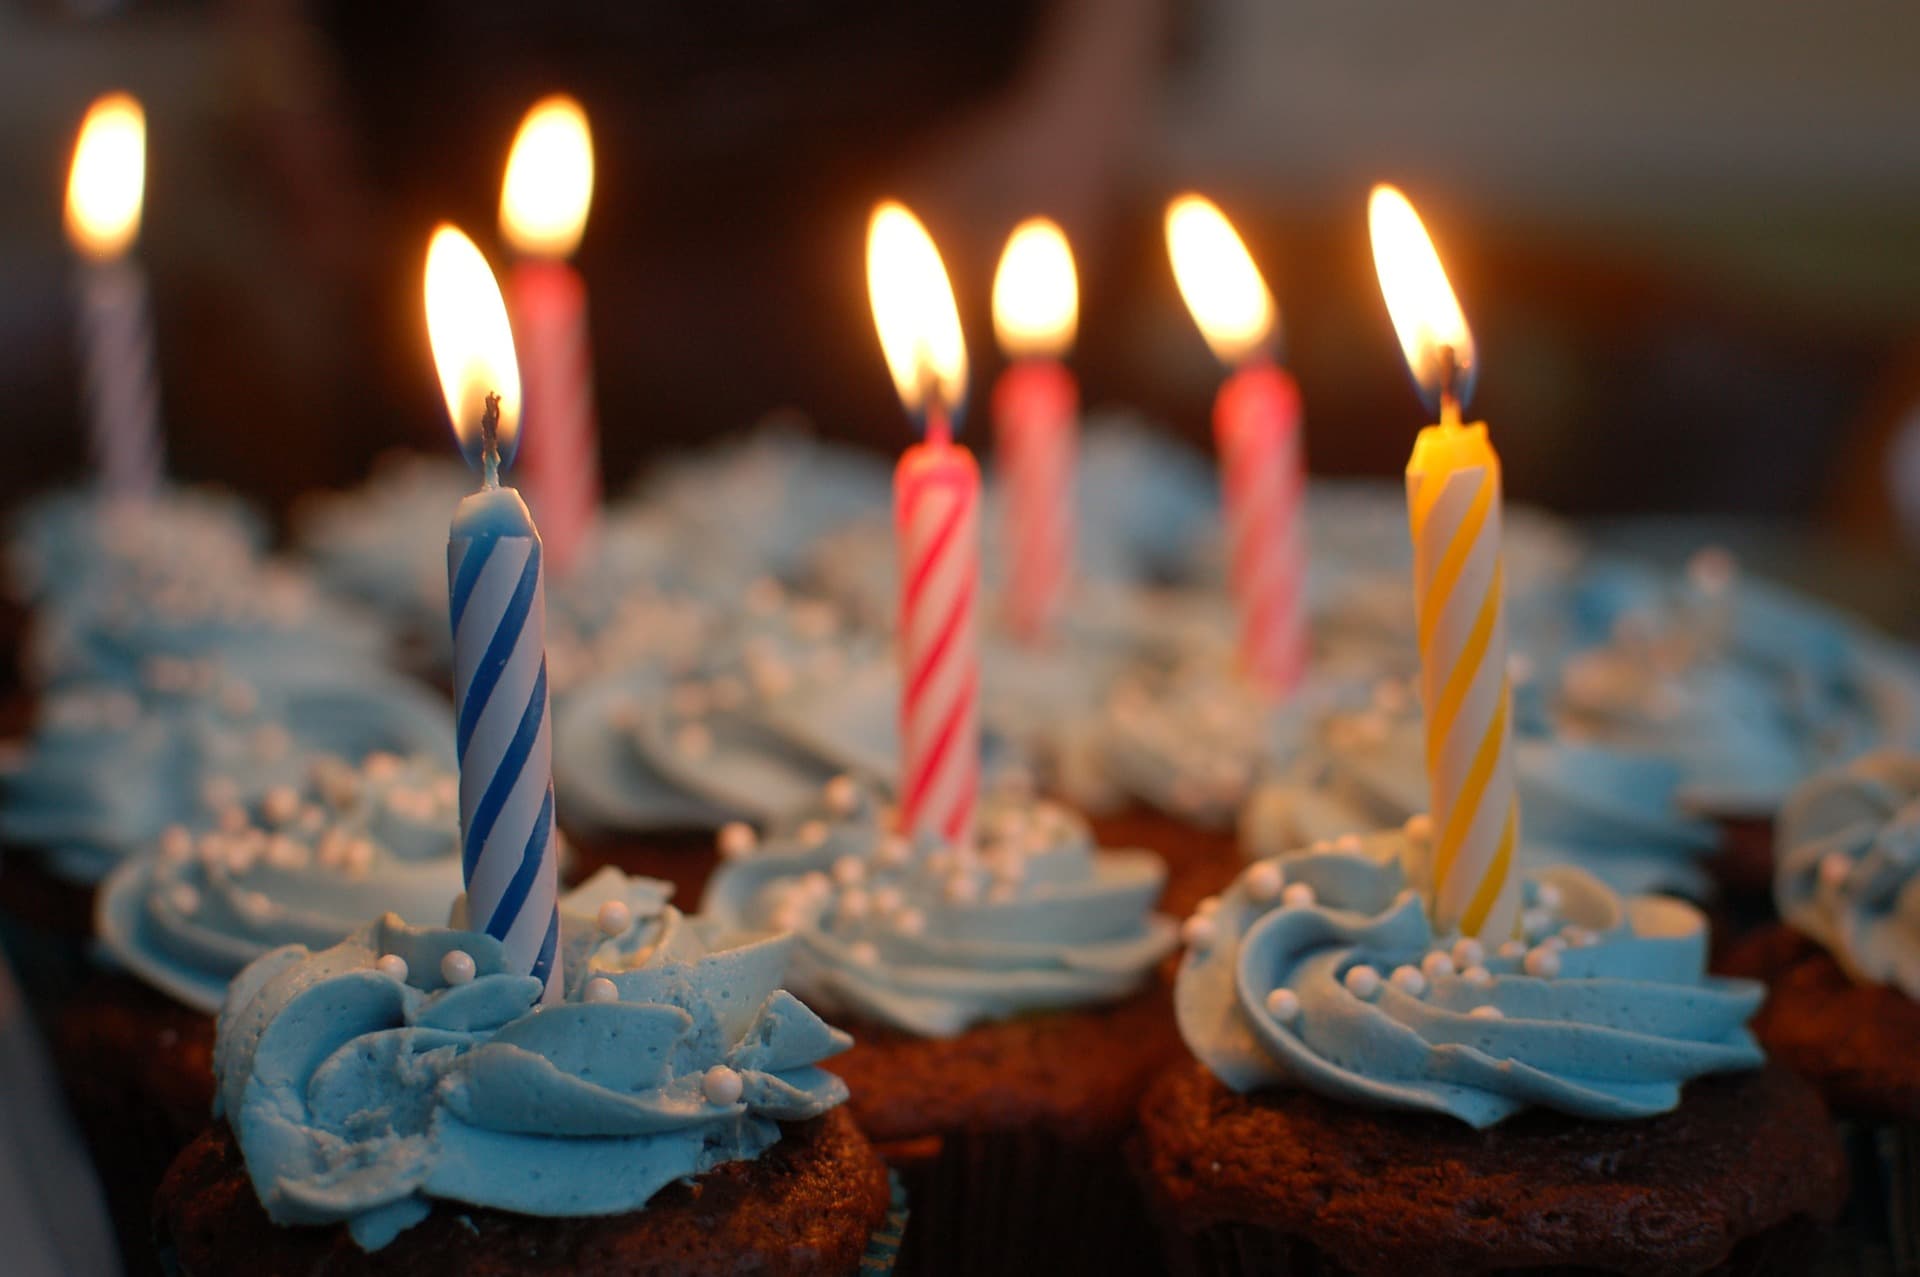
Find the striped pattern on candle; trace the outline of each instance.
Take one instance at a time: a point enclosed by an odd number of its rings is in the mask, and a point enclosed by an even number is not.
[[[916,464],[912,453],[903,468],[897,492],[896,516],[902,576],[901,659],[904,682],[902,701],[902,827],[909,832],[930,831],[955,845],[970,839],[979,781],[978,644],[975,613],[978,584],[978,474],[966,453],[942,448],[943,457]],[[924,446],[914,452],[924,458],[930,450]]]
[[[1046,393],[1006,395],[996,401],[999,416],[996,446],[1006,503],[1005,545],[1009,563],[1007,608],[1010,625],[1017,636],[1030,641],[1044,634],[1060,610],[1070,574],[1074,547],[1076,442],[1072,397]]]
[[[555,570],[564,574],[591,540],[598,517],[602,490],[584,291],[574,280],[568,286],[543,290],[531,283],[516,290],[520,311],[526,398],[518,480],[539,523],[543,544]],[[566,271],[570,268],[554,263],[546,269]],[[530,296],[539,290],[545,293],[536,303]]]
[[[1432,475],[1408,472],[1416,602],[1434,837],[1431,886],[1436,927],[1443,933],[1457,928],[1462,934],[1504,940],[1512,933],[1518,910],[1518,880],[1513,864],[1520,829],[1511,737],[1511,707],[1503,597],[1501,482],[1497,460]]]
[[[165,465],[158,419],[158,392],[147,291],[139,266],[124,258],[85,265],[79,280],[83,357],[91,455],[104,490],[113,497],[142,497],[157,491]]]
[[[1305,476],[1299,420],[1276,420],[1262,414],[1285,413],[1293,400],[1254,394],[1251,384],[1225,400],[1218,434],[1230,561],[1230,577],[1239,612],[1239,654],[1242,671],[1258,686],[1276,695],[1291,690],[1304,674],[1310,656],[1305,602],[1307,562],[1304,520]]]
[[[529,972],[546,984],[548,1000],[559,997],[557,872],[546,659],[541,541],[531,536],[455,537],[449,544],[463,867],[470,926],[500,940],[512,969]]]

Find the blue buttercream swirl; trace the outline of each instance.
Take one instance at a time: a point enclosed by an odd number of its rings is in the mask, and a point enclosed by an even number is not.
[[[12,522],[6,552],[12,587],[37,603],[54,605],[89,592],[156,585],[252,568],[267,535],[263,519],[235,498],[208,490],[167,487],[145,498],[115,497],[94,488],[70,488],[33,502]]]
[[[1527,1107],[1545,1107],[1582,1118],[1625,1119],[1672,1110],[1686,1081],[1703,1075],[1758,1067],[1763,1056],[1745,1025],[1764,995],[1760,985],[1705,975],[1707,928],[1702,914],[1682,902],[1657,896],[1623,900],[1586,873],[1566,867],[1543,871],[1525,883],[1524,937],[1493,948],[1437,935],[1402,862],[1417,867],[1426,850],[1417,838],[1394,834],[1345,841],[1340,849],[1280,856],[1254,864],[1188,924],[1189,947],[1176,984],[1176,1017],[1189,1048],[1228,1086],[1239,1092],[1292,1086],[1346,1103],[1444,1113],[1481,1129]]]
[[[96,932],[106,948],[134,973],[197,1010],[218,1011],[229,979],[248,963],[283,944],[331,945],[384,910],[416,923],[443,923],[461,888],[456,777],[432,761],[379,754],[354,767],[333,757],[314,760],[304,785],[274,785],[250,804],[229,803],[198,833],[177,825],[163,833],[156,848],[119,866],[97,896]]]
[[[1920,999],[1920,755],[1886,752],[1864,756],[1846,766],[1808,779],[1791,794],[1778,819],[1775,897],[1787,923],[1821,943],[1856,981],[1893,986],[1912,998]]]
[[[564,998],[542,1007],[540,981],[505,970],[499,943],[480,932],[410,927],[391,914],[320,952],[294,946],[273,950],[235,978],[219,1020],[214,1062],[219,1108],[234,1131],[260,1202],[282,1226],[345,1223],[360,1246],[373,1251],[428,1214],[435,1199],[540,1216],[605,1215],[640,1209],[662,1188],[730,1161],[755,1157],[780,1139],[779,1122],[812,1119],[846,1099],[845,1083],[816,1065],[851,1044],[780,986],[794,941],[778,934],[736,939],[667,905],[668,887],[608,869],[562,899]],[[472,978],[451,985],[442,972],[456,950],[472,960]]]
[[[1177,941],[1173,922],[1152,911],[1166,874],[1160,859],[1144,851],[1096,852],[1085,823],[1060,806],[1007,795],[990,796],[980,807],[977,847],[949,847],[928,836],[912,841],[892,833],[891,813],[843,778],[829,784],[820,810],[754,848],[742,829],[724,843],[733,854],[708,884],[702,911],[730,925],[787,929],[798,937],[792,987],[815,1005],[924,1036],[952,1036],[975,1024],[1026,1012],[1097,1004],[1120,999],[1137,990]]]

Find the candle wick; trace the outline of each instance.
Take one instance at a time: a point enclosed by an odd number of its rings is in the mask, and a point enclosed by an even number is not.
[[[1439,375],[1439,398],[1441,425],[1458,425],[1461,417],[1461,407],[1458,395],[1459,367],[1457,352],[1451,344],[1443,344],[1438,349]]]
[[[482,448],[482,469],[483,487],[487,489],[498,489],[500,460],[498,439],[500,398],[497,393],[488,392],[485,399],[485,407],[480,425]]]
[[[951,426],[950,417],[945,405],[936,397],[930,397],[925,414],[925,437],[928,442],[937,446],[944,446],[951,441]]]

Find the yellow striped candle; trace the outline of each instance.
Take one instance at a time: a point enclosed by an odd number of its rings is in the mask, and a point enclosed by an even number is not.
[[[1388,186],[1374,191],[1370,212],[1376,263],[1390,312],[1417,382],[1440,403],[1440,422],[1421,431],[1406,470],[1433,837],[1427,880],[1436,928],[1499,941],[1514,935],[1520,903],[1515,861],[1520,828],[1513,754],[1502,565],[1502,486],[1500,462],[1483,423],[1461,424],[1459,410],[1475,369],[1472,338],[1425,230],[1405,197]]]

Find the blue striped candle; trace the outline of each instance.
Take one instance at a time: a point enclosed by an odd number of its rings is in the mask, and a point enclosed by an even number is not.
[[[459,765],[459,791],[467,924],[502,941],[509,964],[545,982],[548,1001],[560,996],[558,889],[551,759],[551,733],[544,638],[544,588],[541,540],[519,492],[498,482],[499,452],[492,430],[498,401],[490,397],[483,429],[483,487],[460,503],[451,526],[448,554]]]

